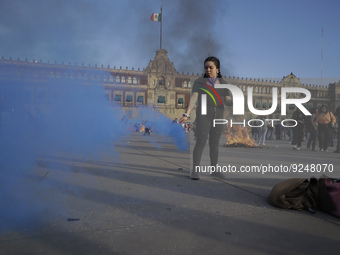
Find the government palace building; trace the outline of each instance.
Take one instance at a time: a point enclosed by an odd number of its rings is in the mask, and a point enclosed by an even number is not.
[[[166,115],[171,119],[180,118],[184,112],[189,100],[191,92],[191,87],[196,79],[202,76],[202,74],[185,74],[175,69],[174,64],[169,60],[166,49],[158,49],[154,59],[150,61],[147,67],[142,70],[138,70],[119,67],[88,66],[80,65],[60,64],[38,61],[6,59],[2,57],[0,61],[0,81],[11,79],[20,82],[26,92],[27,97],[31,97],[32,105],[26,107],[42,107],[34,104],[34,99],[43,97],[47,103],[50,96],[45,84],[50,80],[67,80],[71,83],[77,81],[85,84],[100,83],[104,86],[106,95],[112,106],[119,106],[123,108],[128,118],[138,118],[140,106],[147,106]],[[269,118],[282,119],[280,107],[280,92],[282,87],[297,87],[309,90],[312,98],[304,105],[308,110],[326,104],[333,112],[340,103],[340,80],[336,83],[331,83],[327,86],[301,84],[300,79],[292,73],[282,77],[281,81],[235,77],[223,77],[229,84],[236,85],[243,91],[246,105],[247,101],[247,87],[253,87],[253,106],[259,110],[270,109],[272,102],[272,88],[278,88],[278,103],[276,111]],[[231,118],[232,114],[233,103],[231,99],[227,104],[226,118]],[[245,104],[245,114],[241,118],[250,119],[255,117]],[[296,105],[288,105],[286,119],[291,117]],[[287,98],[304,97],[301,93],[291,93]],[[0,93],[0,108],[5,95]],[[29,88],[32,81],[40,85]],[[2,81],[0,86],[7,86]],[[191,115],[196,115],[194,110]],[[24,81],[30,81],[27,85]],[[0,87],[0,92],[4,89]],[[193,121],[195,116],[191,116]]]

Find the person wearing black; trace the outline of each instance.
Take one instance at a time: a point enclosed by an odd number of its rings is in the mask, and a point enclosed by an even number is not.
[[[298,150],[300,150],[302,141],[303,141],[304,133],[304,128],[305,116],[299,108],[294,115],[294,118],[297,122],[297,126],[293,127],[295,128],[295,140],[296,144],[293,149]]]
[[[340,124],[339,126],[340,122],[340,106],[336,108],[335,113],[335,117],[336,115],[338,125],[337,130],[337,147],[335,151],[333,152],[338,153],[340,152]]]
[[[180,121],[181,123],[186,121],[190,117],[190,113],[197,102],[196,115],[196,128],[195,132],[196,142],[193,153],[193,168],[190,173],[190,178],[194,180],[199,180],[199,176],[198,172],[203,151],[208,138],[209,136],[210,158],[211,167],[217,167],[219,149],[218,151],[220,138],[225,125],[216,125],[213,128],[213,119],[224,119],[224,105],[231,99],[229,89],[215,88],[215,84],[228,84],[222,77],[220,70],[220,62],[218,58],[214,57],[208,57],[204,62],[204,67],[205,73],[203,78],[199,78],[193,83],[192,92],[188,106]],[[224,178],[224,175],[220,172],[214,171],[212,175],[219,178]],[[202,105],[203,94],[206,101],[206,105]]]
[[[293,127],[292,128],[292,140],[291,144],[295,146],[294,148],[296,147],[297,143],[297,135],[298,137],[297,130],[297,126]],[[292,117],[292,119],[296,120],[297,117],[299,112],[299,109],[298,109],[294,111]]]
[[[318,129],[318,108],[314,108],[311,112],[312,114],[311,116],[307,116],[305,123],[307,129],[310,134],[307,144],[307,150],[310,150],[310,146],[312,145],[312,151],[316,151],[315,146],[316,146],[316,142]]]

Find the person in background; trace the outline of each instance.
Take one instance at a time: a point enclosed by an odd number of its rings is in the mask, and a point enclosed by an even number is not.
[[[327,106],[328,105],[322,105],[320,109],[320,111],[318,115],[318,131],[319,145],[320,151],[328,151],[329,141],[331,130],[334,127],[330,126],[336,124],[336,120],[333,114],[329,110]]]
[[[300,109],[297,109],[297,114],[294,115],[294,118],[297,122],[297,126],[293,128],[295,128],[295,140],[296,144],[293,148],[293,149],[298,150],[300,150],[302,141],[303,141],[304,133],[304,129],[305,125],[304,124],[305,120],[305,116]]]
[[[310,133],[309,138],[307,144],[307,150],[310,150],[310,146],[312,146],[312,151],[316,151],[315,146],[316,146],[316,142],[318,130],[318,108],[315,108],[311,110],[312,115],[307,117],[306,120],[305,124],[307,129],[308,129],[309,135]]]
[[[174,124],[178,124],[179,123],[177,118],[176,118],[171,122]]]
[[[269,122],[267,119],[267,116],[260,116],[259,119],[261,119],[263,121],[263,125],[259,128],[258,140],[258,144],[261,148],[261,146],[265,146],[266,135],[268,130]]]
[[[281,132],[281,123],[279,122],[278,121],[275,125],[275,134],[276,140],[281,140],[282,135]]]
[[[295,126],[291,128],[291,144],[295,146],[296,148],[297,142],[297,136],[298,138],[297,129],[298,131],[297,126]],[[293,112],[292,119],[296,120],[296,117],[297,119],[299,113],[299,109],[298,108]]]
[[[337,107],[335,111],[335,115],[337,119],[337,147],[335,151],[333,152],[335,153],[339,153],[340,151],[340,106],[338,107]]]
[[[267,129],[266,140],[273,140],[273,136],[275,131],[274,129],[274,125],[268,125]]]
[[[199,175],[197,168],[197,166],[199,170],[202,154],[207,141],[209,138],[210,156],[211,167],[212,166],[216,167],[218,161],[219,143],[224,127],[224,125],[217,125],[213,128],[213,123],[214,119],[224,119],[224,105],[231,99],[229,90],[221,88],[215,88],[215,84],[228,84],[222,78],[219,59],[215,57],[208,57],[204,62],[204,68],[205,72],[203,77],[196,80],[193,85],[192,92],[187,109],[180,121],[180,123],[186,122],[190,118],[190,114],[197,101],[196,116],[196,127],[195,133],[196,143],[193,152],[193,168],[190,172],[190,178],[194,180],[199,180]],[[213,172],[212,175],[219,178],[226,178],[221,172]],[[205,95],[206,105],[202,105],[202,95]],[[202,114],[202,107],[206,108],[206,114]]]

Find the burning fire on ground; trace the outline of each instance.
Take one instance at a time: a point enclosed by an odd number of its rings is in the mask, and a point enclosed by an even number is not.
[[[249,127],[236,126],[234,125],[233,127],[229,126],[226,133],[226,137],[227,141],[224,146],[229,147],[240,147],[255,148],[260,147],[256,144],[255,140],[250,137]]]

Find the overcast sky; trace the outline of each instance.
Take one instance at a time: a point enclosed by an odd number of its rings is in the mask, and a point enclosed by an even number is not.
[[[283,1],[269,0],[212,0],[208,1],[194,0],[163,0],[163,48],[167,50],[170,61],[174,62],[175,68],[180,72],[203,73],[203,60],[209,55],[214,55],[220,58],[222,66],[221,70],[223,75],[253,78],[281,78],[293,72],[299,78],[314,79],[316,85],[321,83],[321,66],[324,82],[328,82],[327,78],[340,81],[340,35],[339,31],[340,17],[340,0],[287,0]],[[160,1],[152,0],[8,0],[0,0],[0,56],[33,60],[31,59],[61,63],[101,65],[113,67],[144,68],[155,55],[156,50],[160,48],[160,22],[150,21],[151,14],[160,12]],[[321,64],[322,34],[323,27],[323,61]]]

